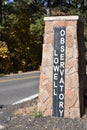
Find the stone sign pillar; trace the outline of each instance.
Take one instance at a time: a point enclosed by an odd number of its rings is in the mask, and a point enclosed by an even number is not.
[[[78,16],[59,16],[57,17],[46,17],[44,18],[45,22],[45,27],[44,40],[43,49],[42,62],[40,80],[39,95],[38,110],[44,114],[44,116],[48,116],[49,115],[59,117],[78,118],[84,113],[84,103],[83,94],[85,82],[85,50],[83,32],[83,24]]]

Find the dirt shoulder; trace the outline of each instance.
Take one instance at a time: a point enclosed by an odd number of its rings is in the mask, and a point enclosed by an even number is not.
[[[17,105],[5,107],[4,105],[0,110],[0,129],[7,130],[87,130],[87,114],[85,114],[82,118],[78,119],[64,119],[66,118],[60,119],[52,117],[43,117],[43,114],[39,112],[37,112],[37,99],[34,99],[34,100]]]

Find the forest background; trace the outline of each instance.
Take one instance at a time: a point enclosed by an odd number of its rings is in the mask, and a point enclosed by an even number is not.
[[[28,71],[37,70],[40,68],[42,56],[42,46],[43,42],[44,26],[44,17],[46,16],[55,15],[53,16],[70,15],[77,15],[82,17],[84,22],[84,38],[86,48],[87,46],[87,0],[0,0],[0,73],[8,74],[11,73],[17,73],[20,71],[24,72]]]

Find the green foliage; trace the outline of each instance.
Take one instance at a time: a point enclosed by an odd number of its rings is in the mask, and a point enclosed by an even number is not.
[[[44,11],[42,7],[41,3],[35,0],[25,0],[27,1],[21,0],[15,0],[15,2],[14,3],[10,3],[5,6],[3,10],[3,16],[5,15],[4,19],[3,20],[3,24],[4,28],[2,30],[3,41],[5,41],[7,45],[9,52],[9,54],[6,60],[3,65],[5,69],[3,69],[4,71],[4,73],[9,73],[11,72],[16,73],[20,70],[25,71],[35,70],[38,69],[41,63],[42,46],[43,38],[43,31],[44,23],[43,19],[44,15]],[[7,66],[5,66],[5,62],[7,62]]]
[[[31,112],[31,115],[37,118],[43,117],[44,113],[40,111],[39,112],[37,106],[33,107],[33,108]]]

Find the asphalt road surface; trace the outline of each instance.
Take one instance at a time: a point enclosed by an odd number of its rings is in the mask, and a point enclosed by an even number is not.
[[[37,94],[39,89],[39,82],[40,72],[38,71],[39,72],[35,71],[37,72],[31,72],[19,74],[11,75],[0,76],[0,105],[10,105],[18,101],[31,96]]]

